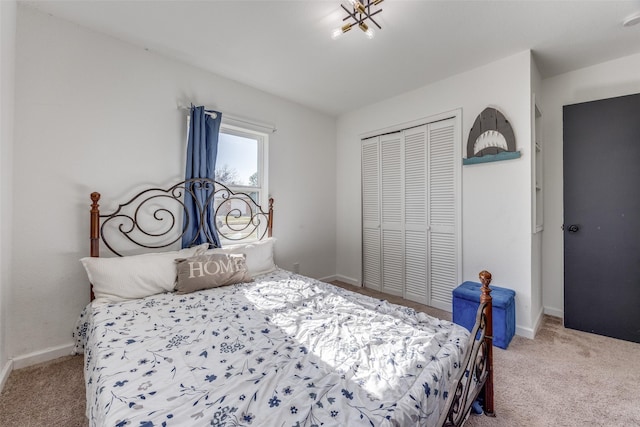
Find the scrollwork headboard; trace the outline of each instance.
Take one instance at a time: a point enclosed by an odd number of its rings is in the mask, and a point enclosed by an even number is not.
[[[246,240],[258,240],[272,235],[273,217],[273,199],[269,198],[269,206],[266,211],[254,200],[255,194],[238,192],[234,192],[225,185],[211,179],[203,178],[197,178],[182,181],[168,188],[149,188],[142,191],[110,213],[102,214],[99,209],[100,193],[91,193],[90,253],[92,257],[98,257],[100,253],[100,240],[114,255],[121,256],[126,255],[126,248],[162,249],[177,245],[182,239],[188,227],[194,223],[198,223],[198,233],[203,234],[211,245],[215,245],[213,237],[206,229],[206,223],[214,222],[215,228],[222,242],[230,242]],[[195,211],[186,208],[185,198],[192,198],[195,202]],[[199,202],[196,192],[206,195]]]

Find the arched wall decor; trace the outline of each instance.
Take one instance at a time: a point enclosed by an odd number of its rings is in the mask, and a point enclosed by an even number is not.
[[[464,165],[504,160],[515,159],[520,157],[520,152],[516,150],[514,132],[509,122],[501,112],[494,108],[487,107],[477,117],[470,131],[467,144],[467,158],[463,159]]]

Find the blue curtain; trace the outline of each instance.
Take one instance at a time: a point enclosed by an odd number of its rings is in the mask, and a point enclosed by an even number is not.
[[[192,106],[188,139],[185,179],[200,178],[207,178],[214,179],[218,144],[219,131],[222,117],[221,113],[207,110],[202,106],[196,107]],[[183,224],[185,231],[182,237],[182,248],[189,247],[208,242],[216,247],[220,247],[219,237],[215,227],[214,207],[212,202],[209,208],[203,211],[197,206],[204,207],[208,197],[213,193],[214,188],[202,187],[196,184],[191,188],[195,198],[187,191],[184,199],[186,211]],[[201,212],[205,212],[205,219],[201,218]],[[215,113],[215,118],[211,116]]]

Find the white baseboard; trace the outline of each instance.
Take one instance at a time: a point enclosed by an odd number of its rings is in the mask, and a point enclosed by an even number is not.
[[[546,311],[541,308],[533,323],[533,327],[524,327],[516,325],[516,335],[518,335],[530,339],[534,339],[542,324],[543,316]]]
[[[9,376],[13,369],[13,360],[8,360],[0,373],[0,392],[2,391]]]
[[[534,337],[535,339],[535,336],[538,332],[542,324],[544,313],[544,311],[542,307],[541,307],[538,314],[535,319],[533,325],[533,329]]]
[[[322,277],[324,278],[319,278],[318,280],[329,283],[334,281],[338,281],[359,287],[361,286],[358,280],[344,276],[340,275],[331,275],[333,276]]]
[[[74,344],[61,345],[63,346],[46,348],[42,350],[13,358],[13,369],[18,369],[45,362],[65,356],[72,355]]]
[[[336,275],[334,280],[336,280],[355,286],[360,287],[362,286],[359,280],[345,276],[341,275]]]
[[[328,276],[319,278],[317,280],[327,283],[329,283],[333,281],[338,280],[337,277],[338,276],[333,275],[332,276]]]
[[[551,316],[560,318],[564,318],[564,311],[561,309],[550,307],[544,307],[544,314]]]
[[[520,326],[516,325],[516,332],[515,330],[516,335],[524,337],[530,339],[534,339],[535,337],[535,332],[533,328],[525,327]]]

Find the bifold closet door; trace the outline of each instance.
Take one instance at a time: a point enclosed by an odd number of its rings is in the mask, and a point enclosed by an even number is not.
[[[403,296],[404,284],[404,268],[403,209],[403,171],[402,132],[394,133],[380,136],[381,208],[381,237],[382,271],[382,291],[390,294]]]
[[[447,310],[451,310],[451,292],[458,283],[459,273],[459,183],[461,151],[458,118],[452,118],[375,137],[362,141],[363,275],[363,283],[367,287]]]
[[[402,133],[398,132],[362,141],[362,162],[363,254],[363,283],[365,287],[400,296],[404,296],[404,264],[403,195],[403,170]]]
[[[404,141],[404,218],[404,265],[405,275],[404,298],[424,304],[428,303],[428,258],[427,243],[428,235],[427,218],[428,170],[427,158],[428,154],[427,135],[427,125],[409,129],[403,131]]]
[[[382,290],[381,251],[380,206],[380,162],[379,137],[363,141],[362,147],[362,194],[363,228],[362,240],[363,250],[363,286],[380,291]]]
[[[458,255],[459,239],[457,228],[458,207],[457,200],[459,188],[455,164],[456,160],[461,163],[460,157],[456,157],[455,121],[450,119],[430,124],[428,129],[429,149],[428,157],[429,193],[428,201],[429,215],[429,239],[428,250],[430,257],[429,269],[430,273],[429,281],[430,285],[429,305],[446,310],[451,310],[452,290],[458,285],[459,269]]]

